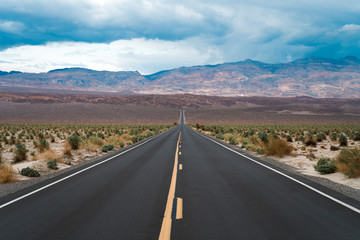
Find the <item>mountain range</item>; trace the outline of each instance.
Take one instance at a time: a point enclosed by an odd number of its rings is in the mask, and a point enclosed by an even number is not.
[[[287,63],[275,64],[269,64],[257,61],[249,60],[231,63],[177,68],[159,72],[149,75],[143,75],[136,71],[121,71],[117,72],[105,71],[98,71],[82,68],[69,68],[53,70],[45,73],[24,73],[16,71],[6,72],[0,70],[0,87],[27,87],[45,89],[55,89],[106,92],[116,92],[122,94],[179,94],[183,93],[224,96],[260,96],[283,97],[306,96],[328,98],[334,97],[351,98],[360,98],[360,58],[349,56],[338,59],[330,59],[315,57],[308,57]]]

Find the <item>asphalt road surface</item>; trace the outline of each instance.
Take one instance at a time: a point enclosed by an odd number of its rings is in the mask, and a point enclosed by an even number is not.
[[[79,173],[75,170],[7,196],[0,199],[0,239],[47,239],[160,239],[217,239],[360,239],[360,204],[356,201],[297,176],[292,175],[281,170],[286,176],[255,162],[234,152],[193,131],[184,124],[183,112],[181,112],[181,124],[175,128],[120,155]]]

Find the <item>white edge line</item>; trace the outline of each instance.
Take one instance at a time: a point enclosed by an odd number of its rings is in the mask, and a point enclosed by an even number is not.
[[[155,137],[147,140],[120,153],[106,159],[102,161],[85,168],[72,174],[58,180],[42,187],[31,192],[21,196],[17,198],[5,203],[1,205],[0,204],[0,209],[12,204],[18,201],[34,194],[52,186],[65,180],[81,173],[97,166],[107,162],[115,158],[140,146],[159,137],[161,135],[159,135]],[[169,131],[172,130],[171,128]]]
[[[360,209],[354,207],[346,203],[327,194],[321,191],[302,182],[286,174],[266,165],[251,158],[226,146],[208,137],[201,134],[196,131],[194,131],[194,132],[203,137],[237,154],[247,159],[264,167],[285,177],[319,194],[351,210],[352,210],[357,213],[360,214]]]

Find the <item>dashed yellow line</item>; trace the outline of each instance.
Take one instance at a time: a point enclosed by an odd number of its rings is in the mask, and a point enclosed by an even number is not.
[[[179,170],[182,170],[183,169],[183,165],[181,164],[179,164]]]
[[[182,219],[183,217],[183,199],[181,198],[177,198],[177,204],[176,215],[176,219]]]
[[[175,192],[177,176],[178,165],[178,161],[179,149],[179,144],[181,137],[181,131],[178,138],[175,156],[175,158],[172,176],[171,182],[166,205],[164,216],[161,228],[159,238],[157,239],[162,240],[170,240],[171,233],[172,217],[171,219],[172,212],[173,202],[175,198]],[[181,200],[181,218],[182,216],[182,198]],[[176,213],[177,213],[179,208],[177,206]]]

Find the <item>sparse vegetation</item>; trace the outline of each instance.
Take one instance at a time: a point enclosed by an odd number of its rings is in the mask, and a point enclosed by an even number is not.
[[[16,181],[16,178],[14,174],[14,171],[11,165],[7,164],[0,164],[0,183],[5,183],[12,182]]]
[[[346,136],[342,134],[339,136],[339,142],[340,146],[347,146],[348,144],[348,140]]]
[[[359,152],[360,146],[357,141],[360,139],[360,124],[257,124],[242,124],[204,125],[199,123],[196,125],[189,125],[216,138],[239,146],[244,149],[258,153],[281,157],[286,155],[297,156],[304,156],[311,161],[318,161],[315,168],[318,171],[323,174],[332,172],[336,170],[344,173],[350,177],[355,177],[360,176],[360,167]],[[313,163],[305,161],[300,158],[294,158],[294,163],[288,163],[295,167],[301,166],[312,167]],[[356,148],[351,148],[348,146],[356,146]],[[328,158],[334,159],[334,161],[328,160]],[[338,157],[335,156],[338,152]]]
[[[47,166],[49,169],[58,170],[57,161],[56,159],[52,159],[47,162]]]
[[[40,173],[36,170],[32,168],[28,167],[24,168],[20,171],[20,173],[21,175],[29,177],[39,177],[40,175]]]
[[[279,157],[283,157],[290,154],[293,148],[289,144],[286,140],[278,138],[271,138],[268,144],[266,145],[265,150],[265,154],[268,155],[273,155]]]
[[[320,158],[317,163],[318,164],[314,165],[314,169],[320,173],[321,174],[328,174],[336,172],[337,168],[334,162],[329,160],[329,159],[324,158]]]
[[[68,143],[71,147],[71,149],[75,150],[79,149],[80,144],[81,140],[78,136],[78,135],[74,133],[69,137],[68,138]]]
[[[14,162],[19,162],[27,159],[27,153],[28,151],[24,144],[19,143],[17,144],[16,145],[16,151],[14,153]]]
[[[338,155],[336,159],[336,165],[337,167],[339,172],[342,172],[349,177],[352,178],[360,177],[360,148],[352,148],[348,149],[342,149]]]

